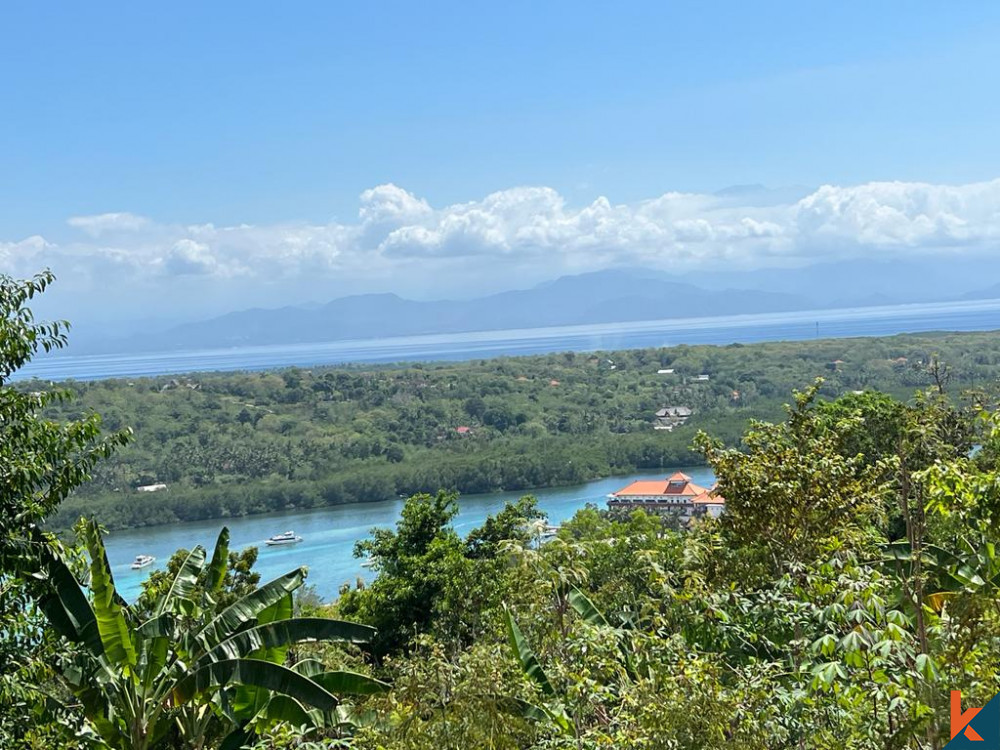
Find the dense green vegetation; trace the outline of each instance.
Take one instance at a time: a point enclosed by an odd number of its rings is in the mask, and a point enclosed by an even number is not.
[[[1000,338],[992,334],[943,334],[886,338],[668,348],[595,354],[565,354],[393,368],[288,370],[283,372],[216,374],[66,384],[74,399],[51,406],[47,413],[58,419],[76,419],[97,411],[110,429],[132,428],[135,440],[93,471],[93,480],[79,489],[51,520],[56,527],[68,528],[82,515],[93,517],[110,528],[234,516],[278,510],[393,498],[444,488],[464,493],[522,489],[574,483],[633,470],[702,463],[704,459],[689,448],[699,428],[734,444],[752,418],[779,419],[793,389],[823,374],[822,397],[874,388],[901,398],[933,382],[927,367],[936,354],[950,365],[954,390],[991,383],[1000,377]],[[671,432],[653,429],[657,409],[684,405],[695,411],[689,423]],[[168,489],[139,494],[135,487],[161,483]],[[25,388],[44,390],[37,382]]]
[[[262,585],[253,570],[255,552],[230,553],[224,528],[211,556],[202,548],[178,551],[163,571],[154,572],[135,604],[118,596],[102,543],[102,532],[93,520],[77,523],[74,538],[63,541],[42,529],[69,493],[125,449],[127,432],[102,437],[100,419],[92,413],[81,420],[53,421],[53,394],[33,394],[5,379],[40,348],[62,345],[61,329],[36,325],[24,305],[48,283],[0,280],[0,748],[104,748],[110,750],[650,750],[942,749],[949,740],[949,691],[960,689],[964,708],[983,706],[1000,691],[1000,416],[987,386],[989,336],[935,337],[936,350],[957,362],[949,373],[928,351],[913,370],[899,362],[889,367],[898,378],[921,381],[903,397],[853,387],[848,362],[855,361],[859,372],[889,359],[883,347],[910,345],[913,354],[928,342],[908,337],[887,342],[838,342],[843,349],[867,347],[879,355],[874,365],[847,359],[833,377],[791,395],[791,404],[774,420],[752,420],[738,441],[723,442],[703,431],[695,437],[697,451],[713,467],[727,510],[719,519],[700,518],[681,531],[673,517],[585,508],[543,544],[537,531],[542,520],[532,497],[509,505],[463,538],[451,526],[457,495],[445,490],[410,496],[395,530],[380,530],[355,551],[371,559],[378,574],[372,584],[345,588],[336,602],[323,603],[302,586],[308,572],[301,568]],[[634,360],[625,377],[640,382],[645,371]],[[389,371],[359,377],[392,379],[414,371]],[[962,342],[981,342],[974,355],[963,354]]]

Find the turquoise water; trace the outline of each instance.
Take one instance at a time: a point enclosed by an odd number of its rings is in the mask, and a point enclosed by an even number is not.
[[[891,335],[905,332],[994,330],[1000,328],[1000,299],[780,313],[725,316],[415,336],[335,342],[136,354],[82,355],[63,353],[41,356],[17,374],[17,378],[36,377],[53,380],[75,379],[82,380],[205,371],[257,370],[283,367],[408,361],[461,360],[565,351],[587,351],[669,346],[680,344],[725,344],[763,341]]]
[[[404,501],[363,503],[222,520],[212,520],[114,532],[106,537],[108,556],[119,589],[130,601],[139,593],[141,581],[152,571],[162,566],[176,549],[204,545],[210,555],[220,529],[226,524],[230,529],[232,550],[255,545],[260,548],[257,568],[264,582],[302,565],[309,566],[308,583],[314,585],[320,595],[327,599],[335,598],[342,582],[354,583],[358,576],[370,581],[374,574],[352,555],[354,542],[367,538],[373,527],[392,527],[398,518]],[[533,493],[553,524],[564,522],[589,502],[603,506],[606,495],[638,479],[664,478],[678,469],[668,468],[622,477],[604,479],[577,486],[537,490]],[[454,527],[462,536],[481,524],[485,518],[501,509],[506,501],[515,499],[528,492],[502,492],[462,497]],[[262,543],[267,537],[292,529],[304,539],[300,544],[268,548]],[[708,486],[714,481],[709,468],[681,468],[696,483]],[[140,571],[131,571],[130,564],[137,554],[148,554],[157,557],[156,563]]]

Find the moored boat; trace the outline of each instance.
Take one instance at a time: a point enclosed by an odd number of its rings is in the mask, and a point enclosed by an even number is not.
[[[146,567],[152,564],[156,558],[152,556],[140,554],[136,556],[130,567],[134,570],[138,570]]]
[[[275,535],[266,540],[265,544],[269,546],[275,546],[299,543],[304,539],[300,536],[296,536],[293,531],[287,531],[283,533]]]

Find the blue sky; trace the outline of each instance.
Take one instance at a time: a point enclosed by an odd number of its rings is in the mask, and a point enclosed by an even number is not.
[[[166,280],[171,276],[229,278],[225,304],[338,293],[347,287],[390,288],[413,275],[387,263],[365,276],[361,261],[337,267],[330,284],[255,285],[251,245],[261,253],[278,227],[325,227],[330,248],[343,240],[331,226],[356,228],[364,190],[392,184],[436,212],[524,186],[554,190],[562,210],[583,209],[599,199],[630,208],[673,192],[702,195],[733,185],[759,184],[791,191],[750,202],[794,201],[825,184],[847,188],[880,181],[962,186],[1000,178],[998,73],[1000,69],[1000,3],[842,2],[573,3],[536,1],[500,3],[18,3],[0,9],[0,242],[15,256],[29,237],[45,238],[28,258],[87,275],[65,257],[100,256],[88,268],[99,277],[106,263],[160,264],[159,286],[198,298],[198,279]],[[214,228],[253,225],[263,232],[227,255],[241,259],[241,269],[218,262],[220,241],[175,228],[211,224]],[[437,232],[441,217],[418,211],[378,236],[379,262],[411,253],[384,253],[387,234],[403,228],[411,245],[419,227]],[[616,263],[615,249],[594,242],[598,259],[532,264],[540,276]],[[84,233],[74,218],[125,213],[135,218],[127,238],[107,231]],[[504,221],[530,225],[540,208],[525,204]],[[496,280],[487,253],[469,266]],[[439,242],[431,255],[455,257],[458,245]],[[467,269],[450,268],[446,278],[477,278]],[[663,267],[680,263],[667,246]],[[681,221],[714,220],[689,213]]]

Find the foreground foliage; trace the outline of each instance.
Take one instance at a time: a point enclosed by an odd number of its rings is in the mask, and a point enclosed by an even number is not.
[[[153,601],[153,612],[144,620],[117,595],[98,528],[90,521],[78,528],[91,558],[89,573],[91,597],[84,598],[70,569],[56,556],[44,566],[51,592],[41,602],[53,628],[74,645],[56,670],[79,700],[85,720],[82,731],[95,733],[102,746],[124,750],[141,750],[184,743],[199,749],[210,737],[231,733],[223,744],[237,748],[256,730],[286,720],[299,726],[334,727],[350,722],[348,715],[338,715],[336,692],[376,692],[385,686],[371,678],[350,672],[318,670],[309,662],[285,666],[287,650],[296,643],[322,641],[365,643],[375,634],[373,628],[328,618],[292,618],[292,593],[304,583],[305,569],[295,570],[256,589],[219,610],[216,602],[225,581],[228,556],[228,532],[223,530],[207,569],[205,549],[198,547],[187,553],[167,589]],[[204,574],[207,586],[197,586]]]

